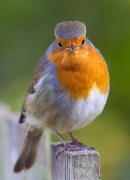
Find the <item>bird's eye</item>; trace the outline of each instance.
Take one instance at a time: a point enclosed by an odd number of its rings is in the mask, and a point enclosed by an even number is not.
[[[58,43],[59,47],[62,47],[62,45],[59,41]]]
[[[85,41],[85,39],[83,39],[81,44],[84,45]]]

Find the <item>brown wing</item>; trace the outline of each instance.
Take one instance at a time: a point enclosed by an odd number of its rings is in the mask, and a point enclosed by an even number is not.
[[[31,83],[30,84],[29,88],[25,97],[26,100],[26,96],[29,94],[32,94],[36,92],[34,87],[35,85],[38,81],[42,75],[44,70],[45,70],[46,67],[48,63],[49,62],[47,58],[46,53],[41,57],[41,58],[36,66],[36,68],[35,68]],[[25,107],[24,103],[25,105],[25,99],[22,107],[21,114],[19,120],[19,122],[20,124],[24,122],[25,117],[26,118],[24,114],[26,111]]]

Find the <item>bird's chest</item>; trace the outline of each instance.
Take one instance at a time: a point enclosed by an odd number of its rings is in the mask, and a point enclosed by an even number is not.
[[[107,68],[105,63],[104,62],[95,64],[93,63],[87,62],[85,66],[81,66],[83,65],[79,63],[77,68],[75,64],[74,69],[67,69],[61,68],[57,69],[56,74],[56,76],[63,91],[67,93],[70,98],[77,100],[83,99],[87,99],[90,93],[94,86],[95,84],[96,86],[102,94],[104,94],[108,91],[109,83],[109,76]]]
[[[88,95],[91,88],[94,83],[94,81],[92,81],[89,77],[88,79],[88,75],[79,71],[74,72],[76,71],[67,70],[69,71],[63,70],[59,70],[61,71],[57,71],[57,75],[59,82],[61,85],[63,91],[67,93],[70,98],[78,100],[78,99],[87,98]]]

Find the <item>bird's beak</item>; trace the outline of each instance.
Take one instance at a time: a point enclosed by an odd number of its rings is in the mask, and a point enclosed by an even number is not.
[[[66,49],[72,51],[76,51],[74,50],[78,47],[74,45],[71,45],[65,48]]]

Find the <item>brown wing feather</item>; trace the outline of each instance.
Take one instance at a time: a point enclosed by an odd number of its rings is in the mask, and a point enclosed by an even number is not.
[[[31,83],[30,84],[29,88],[25,97],[21,111],[21,116],[20,114],[19,122],[20,124],[23,123],[25,118],[26,118],[24,114],[26,112],[25,105],[26,98],[28,94],[32,94],[36,92],[34,87],[42,75],[49,61],[48,61],[46,53],[44,54],[43,55],[39,61],[34,71],[34,72]]]

